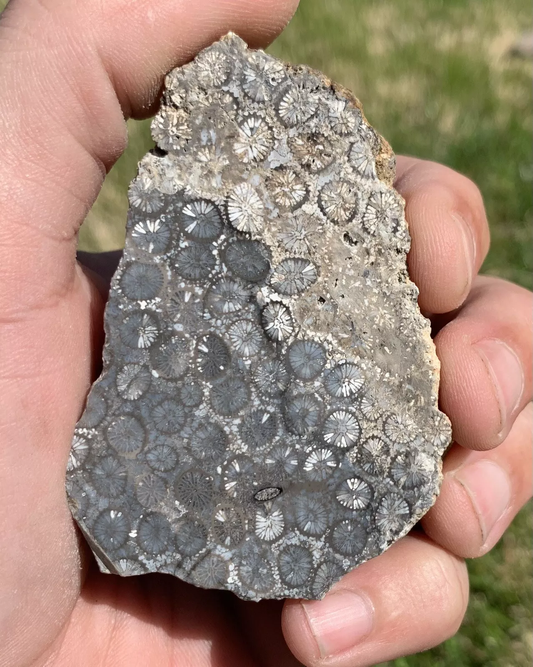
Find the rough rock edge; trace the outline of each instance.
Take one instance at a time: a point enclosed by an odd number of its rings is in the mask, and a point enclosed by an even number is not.
[[[387,141],[378,133],[368,121],[364,113],[362,105],[358,98],[350,91],[343,86],[332,81],[321,72],[304,65],[297,66],[280,60],[287,69],[312,75],[318,78],[321,82],[343,98],[360,112],[363,120],[373,129],[380,143],[378,150],[374,152],[376,164],[376,173],[380,181],[389,187],[393,187],[395,176],[396,159],[391,147]],[[440,378],[440,364],[431,335],[429,320],[425,318],[427,323],[423,335],[426,344],[424,354],[425,359],[432,371],[432,394],[437,397]],[[125,576],[133,574],[121,572],[113,566],[112,562],[82,527],[82,532],[89,543],[97,561],[100,571],[107,573],[113,573]],[[439,480],[430,505],[426,508],[414,513],[410,521],[392,543],[384,548],[382,553],[409,532],[417,522],[421,519],[434,503],[439,493],[442,480],[442,459],[437,462],[439,476]],[[229,32],[217,41],[238,41],[244,49],[256,51],[258,49],[248,49],[248,45],[235,33]],[[106,356],[104,347],[104,371],[112,362],[112,358]],[[165,86],[163,94],[168,87],[170,72],[165,79]],[[143,166],[144,158],[138,164],[137,175]],[[405,282],[408,285],[413,283],[406,273]],[[107,335],[108,331],[107,318],[103,324]],[[404,217],[408,231],[410,225]],[[403,202],[405,211],[405,200],[400,196]],[[72,507],[72,502],[69,498],[69,503]],[[144,156],[149,157],[150,152]],[[363,560],[360,564],[367,561]]]

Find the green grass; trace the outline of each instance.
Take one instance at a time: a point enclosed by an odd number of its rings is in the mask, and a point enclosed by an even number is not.
[[[354,91],[363,103],[368,120],[388,139],[395,151],[442,162],[472,178],[479,185],[485,200],[493,242],[483,270],[530,287],[532,269],[533,169],[532,164],[531,63],[508,57],[506,51],[520,33],[530,27],[531,11],[529,0],[304,0],[291,24],[270,49],[272,53],[290,61],[308,63]],[[463,626],[456,636],[429,652],[387,663],[399,667],[529,667],[533,659],[531,543],[532,511],[530,506],[520,513],[493,552],[468,564],[471,578],[471,601]],[[110,173],[101,194],[80,231],[80,248],[92,250],[118,248],[123,243],[127,184],[136,172],[136,162],[151,145],[148,123],[130,122],[129,148]]]

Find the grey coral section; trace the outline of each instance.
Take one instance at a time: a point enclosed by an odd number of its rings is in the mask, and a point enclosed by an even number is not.
[[[144,156],[131,188],[125,253],[113,281],[105,317],[104,371],[93,387],[76,431],[68,464],[67,484],[70,506],[103,571],[127,575],[158,571],[172,574],[201,587],[230,589],[243,598],[320,598],[344,573],[382,552],[407,532],[433,503],[439,488],[441,457],[450,440],[449,422],[437,407],[438,367],[427,322],[418,311],[416,287],[409,281],[405,263],[410,241],[401,198],[391,186],[394,159],[386,143],[368,125],[356,100],[316,71],[284,64],[260,51],[251,51],[236,35],[228,35],[167,76],[161,109],[151,125],[158,149]]]

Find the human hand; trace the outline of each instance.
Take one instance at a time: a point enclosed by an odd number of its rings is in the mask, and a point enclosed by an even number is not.
[[[285,635],[292,652],[308,667],[361,667],[431,648],[455,634],[463,618],[468,600],[468,576],[463,558],[481,557],[495,545],[532,492],[532,464],[531,435],[533,426],[532,383],[531,293],[504,280],[476,275],[489,249],[489,231],[480,192],[471,181],[442,165],[399,156],[395,187],[404,197],[413,246],[408,257],[410,276],[420,289],[419,303],[423,311],[432,318],[437,353],[441,361],[440,407],[452,419],[454,443],[445,457],[442,489],[435,505],[421,521],[425,533],[414,531],[376,559],[367,562],[344,577],[321,602],[287,602],[282,617]],[[310,629],[314,627],[324,638],[314,638]],[[366,605],[358,601],[354,594],[361,596]]]
[[[456,630],[466,606],[467,580],[461,557],[479,555],[493,546],[531,490],[528,439],[531,428],[531,362],[527,292],[501,281],[474,278],[488,247],[488,234],[480,198],[472,184],[444,167],[411,160],[400,161],[398,187],[405,196],[413,239],[409,268],[421,291],[421,306],[430,313],[446,313],[467,302],[435,338],[443,364],[441,400],[464,450],[455,444],[447,457],[442,495],[423,523],[428,537],[412,533],[379,557],[347,575],[323,602],[245,603],[228,593],[200,590],[161,574],[125,579],[99,574],[79,542],[66,503],[63,482],[73,428],[81,410],[101,351],[102,298],[90,275],[75,262],[76,233],[97,193],[105,173],[124,148],[126,136],[122,113],[138,117],[150,114],[164,73],[231,28],[255,46],[274,38],[296,5],[289,0],[199,0],[193,5],[175,2],[43,0],[13,0],[0,22],[0,132],[2,151],[0,190],[2,221],[0,228],[0,522],[3,547],[0,553],[0,665],[104,666],[108,665],[294,665],[368,665],[438,643]],[[485,339],[504,341],[520,359],[523,386],[519,398],[501,355],[494,371],[502,383],[502,396],[518,405],[502,417],[489,373],[470,343]],[[373,626],[363,618],[364,603],[331,619],[332,605],[342,591],[360,591],[373,609]],[[320,645],[326,652],[336,637],[344,651],[339,658],[321,659],[307,619],[327,632]],[[477,248],[470,254],[452,214],[462,214]],[[497,484],[497,464],[505,471],[510,484],[509,496]],[[370,633],[354,645],[361,629]],[[482,470],[466,467],[475,460]],[[501,517],[497,502],[507,507]]]

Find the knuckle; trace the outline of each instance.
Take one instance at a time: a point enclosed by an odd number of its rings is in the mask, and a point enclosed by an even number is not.
[[[466,176],[450,170],[447,175],[447,179],[442,179],[439,184],[446,197],[450,208],[457,210],[466,220],[478,219],[484,215],[484,206],[481,193],[477,185]]]
[[[456,174],[458,190],[461,192],[462,196],[470,206],[475,208],[479,211],[480,209],[484,211],[484,206],[482,193],[476,183],[475,183],[469,178],[461,174],[457,173]]]
[[[428,172],[425,188],[435,195],[452,210],[456,211],[468,222],[477,228],[478,233],[484,233],[488,230],[482,193],[476,183],[466,176],[447,167],[433,162],[432,167]]]
[[[483,234],[488,233],[488,226],[482,194],[477,185],[467,177],[461,176],[461,186],[457,191],[457,195],[459,207],[463,216],[474,228],[478,234]]]

